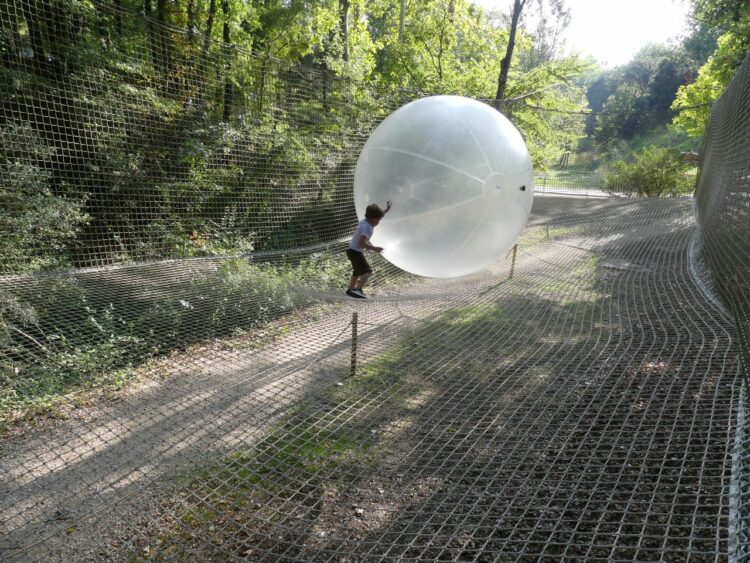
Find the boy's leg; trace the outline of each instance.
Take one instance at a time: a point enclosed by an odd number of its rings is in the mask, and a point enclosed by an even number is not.
[[[347,255],[352,264],[353,269],[353,273],[350,279],[349,287],[346,292],[349,296],[364,298],[362,288],[366,283],[372,272],[369,264],[362,253],[347,248]]]
[[[358,277],[358,279],[356,283],[356,288],[358,289],[362,289],[365,285],[369,279],[372,273],[373,272],[366,272]]]
[[[361,290],[356,287],[356,284],[359,277],[355,275],[352,275],[348,289],[346,290],[346,294],[351,297],[358,298],[365,298]]]

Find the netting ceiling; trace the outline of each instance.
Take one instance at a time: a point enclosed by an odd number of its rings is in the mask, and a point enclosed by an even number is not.
[[[169,58],[141,17],[100,4],[98,13],[79,14],[92,32],[100,30],[101,13],[142,38],[142,52],[127,56],[109,49],[98,74],[68,59],[44,43],[55,28],[51,23],[3,61],[0,167],[13,210],[1,221],[0,331],[3,422],[0,443],[0,556],[6,560],[498,561],[509,560],[740,560],[747,547],[747,444],[742,377],[747,293],[744,245],[747,144],[732,127],[746,132],[747,95],[726,103],[700,175],[700,228],[696,222],[693,198],[602,197],[598,183],[566,189],[544,183],[516,249],[477,275],[442,281],[406,275],[377,257],[368,300],[352,300],[342,293],[350,275],[341,240],[353,230],[352,171],[358,151],[375,123],[401,102],[319,70],[291,68],[234,49],[230,67],[245,70],[226,81],[227,54],[221,45],[161,27],[160,40],[182,41],[188,62]],[[34,22],[33,3],[4,9],[5,22]],[[581,116],[557,117],[571,127],[583,128]],[[733,151],[721,150],[721,141],[733,135]]]

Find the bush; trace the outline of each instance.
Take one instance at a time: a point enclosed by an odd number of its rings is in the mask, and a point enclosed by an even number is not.
[[[47,168],[54,151],[29,125],[11,120],[0,127],[0,271],[18,273],[68,267],[70,263],[67,247],[88,219],[84,211],[85,198],[67,198],[54,194],[49,185],[51,174]]]
[[[610,171],[606,176],[604,182],[604,189],[611,191],[626,192],[653,197],[658,197],[664,195],[689,194],[693,191],[695,176],[690,173],[689,167],[683,164],[678,151],[654,146],[649,146],[634,154],[631,162],[621,160],[614,163],[614,171]]]
[[[118,387],[127,381],[135,368],[150,358],[166,355],[194,344],[218,338],[231,338],[316,302],[315,298],[298,287],[323,290],[329,287],[344,284],[349,276],[349,263],[341,252],[328,251],[267,263],[256,263],[240,258],[222,261],[218,268],[194,269],[176,275],[169,282],[169,294],[140,295],[135,299],[129,285],[156,274],[145,267],[129,282],[102,274],[50,277],[29,276],[23,283],[0,286],[0,406],[0,435],[8,421],[32,412],[41,412],[59,403],[69,393]]]

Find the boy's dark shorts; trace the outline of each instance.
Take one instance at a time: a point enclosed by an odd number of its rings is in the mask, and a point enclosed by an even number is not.
[[[354,250],[349,247],[346,251],[347,256],[352,264],[354,276],[360,276],[366,273],[372,272],[372,268],[367,261],[363,253]]]

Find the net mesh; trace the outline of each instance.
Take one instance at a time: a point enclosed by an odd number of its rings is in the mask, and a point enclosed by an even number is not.
[[[696,190],[696,208],[702,234],[701,254],[710,268],[710,283],[714,284],[734,319],[738,342],[738,356],[741,363],[745,387],[749,382],[747,378],[750,358],[750,280],[748,235],[750,207],[750,164],[742,149],[749,143],[750,108],[747,103],[750,86],[750,61],[747,57],[724,94],[714,105],[704,141],[701,169]],[[734,555],[741,559],[750,557],[750,484],[747,479],[750,474],[750,436],[745,412],[746,398],[743,394],[742,411],[739,422],[735,458],[735,493],[739,496],[737,507],[739,520],[737,524],[738,534]]]
[[[747,62],[716,109],[704,149],[697,196],[700,236],[691,197],[623,197],[649,187],[618,184],[592,154],[572,154],[562,144],[549,166],[540,167],[532,216],[514,251],[480,273],[454,280],[424,280],[399,271],[377,257],[368,300],[353,301],[342,294],[350,273],[342,249],[356,222],[352,198],[353,167],[364,141],[377,122],[417,94],[386,92],[338,77],[323,66],[296,66],[240,49],[122,8],[119,2],[32,2],[0,3],[0,184],[0,407],[0,553],[5,560],[460,560],[537,559],[719,560],[748,554],[747,429],[741,380],[747,351],[746,201]],[[524,132],[542,118],[575,135],[585,131],[592,117],[507,106],[502,108]]]

